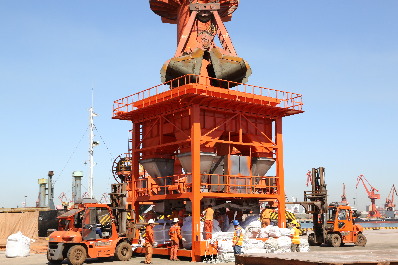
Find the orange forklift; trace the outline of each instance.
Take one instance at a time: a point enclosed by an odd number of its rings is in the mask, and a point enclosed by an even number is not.
[[[47,254],[47,258],[50,264],[61,264],[65,258],[73,265],[80,265],[84,263],[87,258],[103,258],[114,257],[115,260],[126,261],[130,259],[132,255],[131,237],[127,231],[127,213],[123,204],[125,203],[121,192],[115,192],[111,194],[111,201],[119,205],[119,207],[110,207],[106,204],[98,204],[95,199],[84,199],[79,203],[75,204],[74,208],[63,214],[58,217],[59,221],[58,230],[53,232],[49,235],[49,242]],[[124,187],[122,184],[115,184],[111,186],[117,190]],[[120,200],[112,200],[112,195],[119,196]]]
[[[327,205],[327,191],[325,181],[325,169],[321,167],[317,169],[313,168],[311,174],[312,191],[304,191],[304,202],[294,202],[302,205],[305,208],[306,212],[312,214],[313,218],[313,230],[314,232],[308,235],[308,243],[312,246],[325,244],[327,246],[338,247],[348,243],[353,243],[358,246],[365,246],[367,242],[362,226],[354,223],[355,214],[354,213],[350,206],[340,204],[336,202]]]
[[[350,206],[346,205],[340,205],[336,202],[329,204],[328,209],[328,214],[329,218],[326,223],[325,229],[326,233],[325,243],[329,246],[338,247],[347,243],[353,243],[358,246],[366,246],[367,240],[363,232],[363,227],[358,224],[354,224],[353,220],[355,217],[353,212]]]

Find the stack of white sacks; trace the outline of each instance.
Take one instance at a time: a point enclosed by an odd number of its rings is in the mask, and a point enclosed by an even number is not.
[[[241,226],[244,230],[245,237],[242,249],[242,252],[247,254],[252,253],[278,253],[291,252],[291,240],[292,230],[288,228],[280,228],[277,226],[270,225],[265,228],[261,228],[261,223],[258,215],[247,217],[245,221],[241,223]],[[232,244],[232,240],[234,227],[231,223],[228,232],[224,232],[213,234],[213,240],[218,240],[219,256],[218,258],[220,262],[233,262],[234,258]],[[309,245],[307,239],[301,238],[300,248],[300,252],[309,252]],[[256,238],[268,238],[265,242]]]
[[[242,226],[245,230],[245,239],[244,244],[242,249],[244,253],[278,253],[291,252],[291,240],[292,230],[288,228],[279,228],[278,226],[274,226],[270,225],[265,228],[261,228],[261,223],[258,216],[249,216],[242,224]],[[309,245],[307,239],[301,238],[300,241],[300,252],[309,252]],[[257,238],[269,238],[264,242],[255,238]]]
[[[245,236],[242,251],[244,253],[282,253],[291,251],[291,240],[292,230],[288,228],[280,228],[277,226],[270,225],[265,228],[261,228],[261,223],[258,215],[256,215],[247,217],[245,221],[240,224],[244,231]],[[232,244],[232,240],[234,232],[234,227],[232,223],[226,228],[227,232],[222,232],[222,231],[217,220],[213,220],[213,228],[212,239],[208,241],[211,243],[218,242],[218,262],[234,262],[234,257]],[[170,221],[159,220],[159,225],[154,226],[154,238],[157,245],[166,243],[170,241],[168,233],[170,228]],[[184,248],[191,249],[192,245],[192,218],[187,216],[184,220],[184,224],[181,229],[182,236],[187,241],[183,241]],[[301,238],[300,248],[300,252],[309,252],[309,245],[307,239]],[[203,234],[204,226],[204,222],[200,222],[200,241],[204,240]],[[257,238],[268,238],[265,242],[261,240],[257,240]]]
[[[235,260],[233,249],[232,241],[234,233],[235,232],[217,232],[219,233],[214,233],[213,236],[212,240],[217,241],[218,245],[218,251],[217,260],[222,263],[234,262]]]

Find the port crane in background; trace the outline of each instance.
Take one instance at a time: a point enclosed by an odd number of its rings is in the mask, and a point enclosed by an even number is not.
[[[368,197],[371,201],[371,207],[368,213],[368,217],[373,218],[378,218],[382,217],[380,212],[377,210],[376,203],[375,204],[376,199],[380,199],[380,194],[379,194],[375,192],[379,192],[379,190],[373,187],[366,178],[362,175],[361,175],[357,177],[357,182],[356,187],[357,189],[359,184],[361,181],[368,195]],[[368,187],[369,185],[369,189]]]
[[[67,209],[70,205],[71,207],[72,201],[69,199],[68,199],[65,192],[62,192],[59,196],[58,198],[61,202],[63,208]]]
[[[395,210],[395,206],[394,202],[395,196],[396,194],[398,197],[398,193],[396,189],[394,183],[387,198],[386,199],[385,207],[386,211],[393,211]]]
[[[110,204],[110,201],[108,193],[103,193],[99,202],[101,204]]]
[[[341,196],[341,204],[344,205],[348,205],[347,199],[346,198],[345,185],[343,182],[343,192]]]

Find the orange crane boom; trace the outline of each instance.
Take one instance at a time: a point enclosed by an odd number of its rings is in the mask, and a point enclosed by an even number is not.
[[[397,195],[398,197],[398,193],[396,189],[394,183],[387,198],[386,199],[385,207],[387,211],[394,211],[394,207],[395,207],[394,201],[395,197],[393,196]]]
[[[362,182],[365,189],[368,195],[368,197],[371,201],[371,209],[369,210],[368,217],[373,218],[378,218],[382,217],[380,213],[377,209],[375,201],[376,199],[380,199],[380,194],[375,193],[380,191],[378,190],[372,186],[366,178],[362,175],[361,175],[357,177],[357,181],[356,188],[358,188],[359,183]],[[369,188],[367,186],[368,184]]]

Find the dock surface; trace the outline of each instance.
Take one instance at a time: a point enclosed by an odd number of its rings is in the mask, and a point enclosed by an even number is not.
[[[326,247],[310,247],[310,252],[271,254],[249,254],[241,256],[252,256],[252,261],[247,260],[240,264],[287,265],[322,265],[326,264],[335,265],[353,264],[358,265],[398,265],[398,230],[366,230],[364,233],[369,241],[366,247],[358,247],[351,245],[347,245],[338,248]],[[5,249],[0,248],[0,264],[9,265],[40,265],[47,264],[46,254],[47,240],[37,240],[37,241],[31,245],[31,255],[23,258],[5,258]],[[128,261],[114,261],[111,259],[108,261],[97,259],[88,259],[85,264],[90,265],[104,265],[108,264],[113,265],[142,265],[144,260],[144,255],[138,255]],[[186,265],[193,264],[189,259],[180,257],[182,261],[178,262],[169,261],[167,256],[160,256],[156,255],[153,259],[153,264],[157,265]],[[235,263],[216,263],[219,265],[232,265]],[[61,264],[68,264],[66,260]]]
[[[265,254],[244,254],[236,258],[236,265],[291,265],[307,265],[330,264],[342,265],[343,264],[354,264],[358,265],[363,264],[369,265],[373,264],[388,265],[398,265],[398,245],[397,249],[381,250],[375,250],[371,251],[364,249],[359,250],[353,249],[350,251],[340,251],[333,249],[329,251],[310,252],[300,253],[286,253],[274,254],[274,253],[263,255]]]

